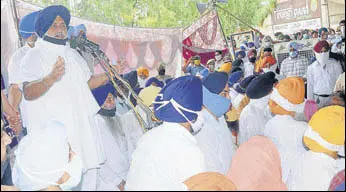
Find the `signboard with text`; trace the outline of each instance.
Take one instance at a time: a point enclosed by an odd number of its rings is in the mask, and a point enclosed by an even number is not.
[[[289,33],[287,32],[292,32],[296,31],[300,29],[313,29],[321,27],[321,5],[320,0],[277,0],[277,5],[276,9],[272,12],[272,20],[274,33],[279,31]]]

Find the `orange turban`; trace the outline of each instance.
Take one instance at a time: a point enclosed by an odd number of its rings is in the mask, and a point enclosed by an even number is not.
[[[279,153],[274,143],[269,139],[263,136],[254,136],[247,142],[241,145],[236,152],[233,157],[230,169],[227,175],[236,186],[239,191],[274,191],[272,190],[281,191],[287,191],[287,187],[285,185],[282,180],[282,173],[280,157]]]
[[[304,143],[311,151],[321,153],[328,153],[339,152],[344,153],[345,133],[345,108],[340,106],[330,106],[321,109],[314,114],[309,122],[309,126],[307,131],[306,131],[303,139]]]
[[[149,77],[149,70],[143,67],[139,67],[137,70],[138,75],[145,75],[143,76]]]
[[[298,77],[289,77],[279,81],[279,82],[274,89],[272,93],[269,101],[269,105],[271,112],[277,115],[294,115],[295,112],[302,113],[304,112],[305,102],[304,103],[305,91],[305,86],[304,81],[302,78]]]
[[[219,173],[210,172],[206,172],[206,173],[197,174],[197,175],[191,177],[184,182],[184,183],[188,188],[189,191],[236,191],[236,188],[232,181],[230,180],[225,176]]]

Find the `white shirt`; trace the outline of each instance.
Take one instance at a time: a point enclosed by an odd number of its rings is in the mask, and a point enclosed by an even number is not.
[[[9,84],[18,84],[18,85],[20,89],[22,88],[22,84],[20,70],[20,65],[24,57],[31,48],[30,49],[29,45],[25,44],[24,46],[16,50],[12,56],[9,61],[8,68]],[[25,127],[27,126],[26,109],[25,110],[26,103],[24,97],[21,101],[20,106],[21,116],[24,128]]]
[[[204,156],[198,146],[195,137],[186,129],[180,125],[175,123],[169,123],[165,122],[164,124],[147,132],[139,141],[137,148],[133,154],[130,170],[127,177],[126,190],[177,190],[187,190],[187,187],[182,183],[192,176],[200,173],[205,172]]]
[[[331,181],[335,175],[339,172],[338,166],[337,165],[338,161],[322,153],[317,153],[310,151],[305,151],[302,155],[296,162],[288,178],[287,185],[290,191],[328,191],[329,186]]]
[[[233,154],[235,153],[235,148],[232,141],[232,135],[231,133],[223,116],[217,120],[216,120],[214,116],[207,111],[208,110],[203,109],[202,112],[204,119],[204,125],[200,132],[195,136],[199,147],[204,155],[205,159],[206,169],[207,172],[217,172],[226,175],[229,169]]]
[[[231,101],[235,99],[239,94],[235,89],[234,87],[233,89],[234,85],[233,87],[229,88],[229,93]]]
[[[74,50],[66,46],[57,45],[38,39],[34,48],[30,49],[21,62],[21,70],[22,82],[30,82],[39,80],[51,73],[53,66],[56,62],[59,56],[63,57],[65,61],[65,73],[59,81],[55,82],[53,86],[45,93],[35,100],[27,101],[28,134],[35,134],[36,131],[41,131],[37,128],[43,127],[48,120],[56,120],[65,124],[67,130],[68,140],[73,150],[82,158],[84,166],[84,171],[94,168],[98,168],[104,161],[104,157],[103,146],[101,140],[100,131],[95,116],[100,108],[91,92],[88,84],[91,74],[89,69],[84,59]]]
[[[22,60],[26,54],[31,48],[26,44],[24,46],[20,48],[15,51],[10,59],[8,64],[8,68],[9,84],[20,84],[22,83],[21,80],[22,79],[20,75],[20,64]]]
[[[242,94],[238,94],[235,98],[231,100],[231,102],[234,108],[238,109],[240,104],[242,100],[242,99],[246,96]]]
[[[339,62],[334,59],[330,58],[328,64],[324,65],[322,65],[317,61],[316,61],[308,67],[307,78],[308,83],[307,84],[307,99],[312,100],[314,99],[313,94],[324,95],[331,95],[333,92],[337,79],[342,72],[342,68],[340,62]]]
[[[251,62],[248,62],[244,63],[244,78],[245,78],[249,76],[253,75],[254,71],[254,64],[250,63]]]
[[[271,116],[268,105],[269,99],[269,94],[268,96],[258,99],[250,99],[250,101],[248,105],[243,109],[240,115],[239,122],[239,126],[238,141],[239,145],[248,141],[252,136],[259,135],[263,135],[264,129],[264,128],[266,124],[272,116]]]
[[[106,157],[106,161],[101,167],[99,171],[99,181],[98,190],[104,190],[108,191],[117,189],[117,187],[123,180],[126,181],[127,174],[129,169],[130,163],[128,159],[127,152],[120,148],[124,146],[118,145],[117,139],[120,137],[114,137],[114,132],[119,132],[122,128],[118,126],[117,122],[109,122],[118,120],[117,118],[105,117],[100,116],[98,113],[97,118],[99,124],[102,140],[102,144],[103,144]],[[109,127],[113,125],[115,127]]]
[[[276,146],[280,154],[281,159],[282,175],[282,181],[286,182],[290,171],[296,161],[301,155],[305,150],[303,143],[303,137],[308,125],[306,122],[298,121],[294,120],[291,116],[285,115],[276,115],[270,120],[268,122],[265,126],[264,132],[264,136],[265,136],[272,140]],[[301,178],[302,180],[305,178]]]

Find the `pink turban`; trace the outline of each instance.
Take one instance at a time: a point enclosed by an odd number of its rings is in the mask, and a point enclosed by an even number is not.
[[[236,186],[239,191],[275,191],[286,191],[288,190],[282,180],[282,172],[280,158],[279,153],[276,147],[273,142],[269,139],[265,137],[261,136],[254,136],[247,142],[241,145],[236,152],[232,160],[231,166],[229,171],[227,175]]]

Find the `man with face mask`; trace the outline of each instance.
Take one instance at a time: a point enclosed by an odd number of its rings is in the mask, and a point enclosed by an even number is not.
[[[77,51],[66,46],[67,38],[67,28],[71,18],[69,10],[65,7],[60,5],[54,5],[44,8],[39,14],[36,19],[35,26],[35,31],[39,37],[34,48],[29,51],[22,60],[20,70],[22,78],[24,98],[26,99],[27,103],[28,134],[34,134],[39,133],[43,122],[53,118],[58,120],[64,123],[67,130],[68,140],[73,150],[80,155],[84,163],[82,186],[82,190],[95,190],[97,179],[97,169],[105,160],[99,134],[99,129],[94,115],[99,111],[99,106],[93,97],[90,89],[96,88],[104,84],[108,81],[108,77],[104,74],[92,76],[85,60],[79,55]]]
[[[104,165],[100,168],[100,174],[98,186],[97,190],[102,190],[106,191],[113,190],[123,190],[127,174],[130,164],[128,157],[128,150],[126,138],[121,122],[120,117],[115,113],[116,109],[114,96],[115,98],[116,90],[110,82],[105,85],[100,87],[93,90],[92,91],[93,94],[98,103],[101,108],[97,115],[97,119],[100,126],[100,135],[101,135],[107,160]]]
[[[201,57],[198,55],[195,56],[191,58],[191,63],[186,63],[186,64],[183,68],[184,73],[189,73],[191,75],[196,76],[198,72],[200,72],[206,68],[201,64]]]
[[[219,69],[224,62],[223,61],[222,51],[221,50],[217,50],[216,52],[215,50],[215,69]]]
[[[328,31],[328,29],[323,27],[324,28],[320,28],[318,31],[318,36],[320,41],[326,40],[327,42],[328,38],[328,34],[329,36]]]
[[[207,69],[208,67],[209,72],[214,72],[215,71],[216,61],[213,59],[209,59],[211,60],[208,60],[207,65]],[[222,65],[221,63],[220,67]]]
[[[257,53],[256,49],[250,49],[247,55],[248,59],[248,62],[245,62],[244,65],[244,77],[246,77],[250,76],[254,74],[254,68],[256,63],[257,57]]]
[[[280,73],[284,78],[294,76],[302,77],[302,78],[306,79],[307,68],[309,63],[308,59],[304,56],[299,54],[300,45],[295,42],[291,42],[287,44],[287,48],[289,52],[289,57],[284,60],[281,64]]]
[[[200,148],[205,157],[206,171],[211,172],[217,172],[222,174],[226,174],[229,168],[229,163],[235,150],[232,140],[232,136],[225,120],[224,115],[231,107],[231,103],[228,92],[228,74],[221,72],[215,72],[210,74],[205,78],[203,80],[203,106],[202,113],[205,123],[201,130],[195,137]]]
[[[182,183],[192,176],[205,171],[204,157],[193,134],[197,134],[203,126],[203,116],[200,112],[203,104],[202,89],[202,82],[198,77],[190,76],[184,76],[173,80],[165,87],[160,92],[154,102],[154,109],[156,117],[165,122],[160,126],[147,132],[138,142],[138,146],[133,155],[125,189],[128,190],[187,190],[187,187]]]
[[[9,81],[10,86],[8,94],[9,102],[16,110],[21,112],[21,114],[23,125],[23,133],[22,130],[22,125],[18,123],[18,125],[15,129],[17,136],[22,133],[24,137],[25,127],[27,126],[26,122],[25,101],[22,97],[22,93],[20,89],[22,85],[20,73],[20,64],[22,60],[28,51],[35,46],[35,43],[37,39],[35,32],[35,19],[39,12],[38,11],[29,14],[25,16],[20,20],[19,27],[19,33],[25,41],[25,45],[14,52],[12,56],[9,61],[8,67]]]
[[[315,100],[319,107],[320,108],[327,106],[330,101],[330,96],[333,92],[337,79],[343,72],[340,62],[336,61],[336,60],[329,57],[330,51],[330,47],[328,41],[320,41],[315,45],[314,50],[317,60],[312,64],[308,67],[307,76],[307,100]]]
[[[139,87],[142,88],[146,87],[145,86],[145,84],[149,76],[149,70],[143,67],[139,67],[137,70],[138,78]]]
[[[87,39],[86,34],[87,30],[84,24],[79,24],[81,25],[74,26],[70,26],[69,30],[68,31],[68,36],[70,47],[77,50],[80,55],[85,59],[89,68],[92,73],[94,73],[94,68],[97,63],[95,62],[97,62],[93,55],[89,52],[85,51],[85,49],[82,45],[81,47],[82,39]]]
[[[247,87],[245,91],[246,91],[246,95],[250,100],[249,104],[243,109],[240,115],[239,121],[239,125],[238,144],[240,145],[248,141],[252,137],[256,135],[263,135],[264,130],[263,129],[268,121],[272,117],[270,113],[268,105],[270,94],[272,91],[274,85],[277,81],[273,72],[269,72],[256,77],[255,77]]]
[[[165,66],[166,65],[162,64],[158,67],[158,75],[156,77],[157,79],[163,82],[167,81],[166,80],[171,78],[171,76],[167,75],[166,76],[166,71]]]
[[[79,184],[81,180],[84,163],[79,154],[73,151],[68,141],[67,130],[63,123],[56,121],[48,121],[41,129],[40,133],[28,135],[20,142],[16,151],[15,150],[16,159],[13,168],[13,176],[14,186],[18,187],[20,190],[27,191],[50,190],[71,190]]]

